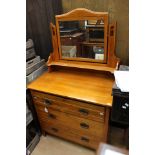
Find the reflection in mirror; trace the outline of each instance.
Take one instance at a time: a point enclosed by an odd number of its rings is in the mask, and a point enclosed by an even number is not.
[[[59,22],[60,34],[60,40],[61,48],[62,58],[87,58],[97,60],[104,60],[104,21],[102,20],[83,20],[79,21],[61,21]]]

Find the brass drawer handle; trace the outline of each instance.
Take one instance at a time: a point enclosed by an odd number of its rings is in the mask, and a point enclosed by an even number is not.
[[[52,103],[52,101],[47,99],[45,99],[44,102],[44,104],[49,105],[53,104]]]
[[[48,118],[56,119],[56,116],[53,114],[48,114]]]
[[[89,113],[89,111],[85,109],[79,109],[79,112],[84,115],[88,115]]]
[[[50,129],[54,132],[58,132],[58,129],[56,128],[52,128]]]
[[[81,137],[81,140],[87,142],[89,142],[89,139],[85,137]]]
[[[80,126],[83,128],[88,129],[89,127],[89,125],[85,123],[80,123]]]

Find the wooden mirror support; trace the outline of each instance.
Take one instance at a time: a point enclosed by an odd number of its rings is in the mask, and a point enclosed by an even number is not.
[[[116,22],[108,25],[108,13],[106,12],[97,12],[91,11],[87,9],[82,8],[78,8],[67,13],[61,15],[57,15],[56,18],[56,26],[51,23],[50,26],[51,34],[52,36],[53,52],[51,52],[47,62],[47,67],[48,65],[49,72],[51,72],[53,67],[55,66],[59,66],[77,68],[94,70],[99,71],[108,71],[112,73],[119,68],[118,67],[118,66],[120,62],[120,59],[115,56],[116,36]],[[106,61],[102,62],[97,62],[89,60],[87,61],[80,61],[82,60],[77,58],[75,59],[62,59],[61,54],[60,36],[59,27],[59,21],[65,21],[84,20],[93,20],[95,19],[103,19],[104,21],[104,48],[106,55]]]

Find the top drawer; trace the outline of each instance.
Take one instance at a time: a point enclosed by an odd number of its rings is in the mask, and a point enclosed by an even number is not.
[[[103,106],[99,106],[83,102],[81,102],[76,100],[60,97],[53,95],[40,92],[34,91],[31,90],[31,92],[35,105],[43,105],[49,107],[47,108],[52,108],[56,110],[64,112],[81,117],[97,121],[102,122],[104,122],[105,114],[105,108]]]

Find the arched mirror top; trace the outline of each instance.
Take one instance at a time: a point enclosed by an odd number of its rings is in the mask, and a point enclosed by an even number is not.
[[[74,20],[74,18],[81,20],[82,19],[92,18],[95,17],[95,18],[97,17],[102,18],[100,17],[108,18],[108,12],[97,12],[93,11],[83,8],[78,8],[76,9],[75,9],[71,11],[60,15],[56,15],[56,19],[59,20],[67,20],[65,19],[70,20]]]

